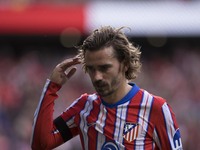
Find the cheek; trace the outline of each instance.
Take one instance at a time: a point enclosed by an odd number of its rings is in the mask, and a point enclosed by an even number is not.
[[[105,75],[105,79],[109,79],[111,82],[115,82],[115,83],[122,77],[122,73],[120,68],[119,67],[115,67],[117,68],[114,68],[111,70],[106,74]]]
[[[110,88],[113,90],[115,90],[119,88],[121,84],[119,76],[115,76],[117,77],[113,78],[110,84]]]
[[[120,81],[122,77],[121,74],[120,74],[116,72],[117,73],[113,74],[111,79],[110,79],[112,84],[118,84]]]
[[[124,80],[125,78],[125,74],[122,69],[122,67],[118,67],[120,68],[116,69],[112,75],[112,78],[110,79],[111,81],[111,86],[119,87]]]
[[[92,82],[94,81],[94,76],[90,73],[88,73],[89,77]]]

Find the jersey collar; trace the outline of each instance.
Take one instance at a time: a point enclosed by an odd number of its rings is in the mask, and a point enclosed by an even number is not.
[[[132,89],[120,100],[116,103],[112,104],[106,103],[102,98],[101,100],[103,104],[107,107],[108,107],[112,108],[125,103],[131,100],[136,94],[139,90],[139,87],[134,83],[130,83],[128,84],[132,86]]]

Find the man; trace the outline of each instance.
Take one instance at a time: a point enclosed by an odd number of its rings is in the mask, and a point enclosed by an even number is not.
[[[141,67],[140,58],[141,53],[140,48],[131,44],[122,31],[123,27],[118,29],[107,26],[96,30],[87,38],[79,48],[79,54],[73,58],[65,60],[56,66],[46,83],[42,93],[40,101],[35,113],[33,128],[33,132],[31,144],[33,150],[46,150],[53,149],[77,135],[81,136],[80,137],[83,150],[104,150],[108,149],[113,150],[150,150],[154,149],[171,150],[181,150],[182,148],[180,133],[175,116],[170,107],[162,97],[155,96],[140,88],[135,84],[129,81],[135,79]],[[76,69],[75,65],[82,63],[84,69],[89,75],[96,91],[94,94],[83,94],[75,101],[59,116],[53,121],[53,116],[54,102],[58,96],[56,93],[62,86],[75,73]]]

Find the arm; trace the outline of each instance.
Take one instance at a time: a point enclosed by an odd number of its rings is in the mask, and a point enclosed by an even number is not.
[[[78,59],[76,58],[72,58],[74,59],[68,59],[62,62],[56,66],[51,75],[50,80],[47,80],[41,96],[40,101],[34,115],[34,119],[32,135],[31,144],[33,150],[45,150],[52,149],[58,146],[63,143],[67,139],[63,139],[62,132],[58,132],[57,128],[62,121],[53,121],[53,116],[54,102],[57,97],[58,97],[56,93],[67,80],[75,73],[76,69],[76,68],[72,67],[68,73],[65,72],[68,68],[75,65],[80,63]],[[72,137],[69,129],[67,132],[65,131],[69,135],[68,140]]]
[[[157,108],[153,110],[154,112],[154,116],[156,116],[154,120],[155,122],[154,139],[156,143],[156,145],[160,148],[158,149],[166,150],[170,149],[175,150],[182,150],[182,146],[181,139],[180,131],[177,123],[175,115],[170,107],[165,101],[158,110]],[[159,101],[158,98],[157,100]]]

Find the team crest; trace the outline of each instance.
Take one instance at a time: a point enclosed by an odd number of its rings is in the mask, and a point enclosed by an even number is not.
[[[123,138],[127,140],[129,142],[131,142],[137,138],[139,134],[140,128],[140,126],[137,122],[136,124],[130,123],[126,123],[124,126],[123,134]]]

